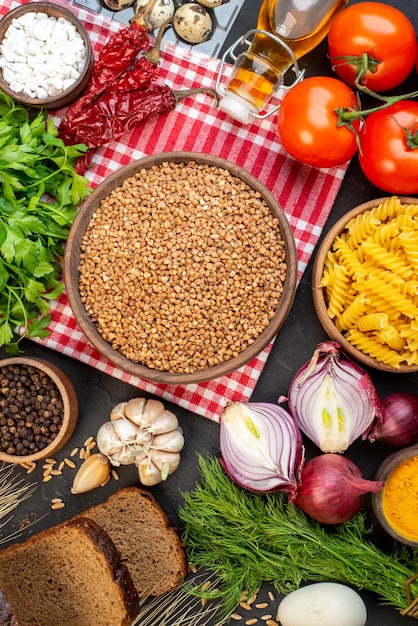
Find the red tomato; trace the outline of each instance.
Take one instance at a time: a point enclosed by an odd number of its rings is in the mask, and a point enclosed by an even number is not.
[[[418,193],[418,102],[410,100],[405,100],[396,103],[387,108],[368,115],[360,133],[360,146],[359,159],[360,165],[366,177],[376,186],[385,191],[395,194],[405,195]],[[411,147],[406,143],[409,135]]]
[[[378,61],[373,70],[365,68],[365,74],[361,79],[360,84],[375,92],[387,91],[401,84],[408,76],[413,69],[415,63],[417,45],[414,27],[406,15],[399,10],[389,5],[378,2],[370,2],[366,1],[351,5],[338,14],[332,22],[328,37],[329,54],[333,68],[339,77],[350,85],[354,85],[357,74],[356,60],[361,65],[364,53]],[[339,57],[349,57],[350,60],[345,61]]]
[[[346,84],[335,78],[316,76],[305,79],[287,92],[279,109],[278,118],[278,131],[281,142],[286,151],[297,160],[306,164],[321,168],[327,168],[341,165],[353,157],[357,150],[356,134],[344,126],[337,127],[338,119],[335,108],[353,108],[357,106],[355,94]]]

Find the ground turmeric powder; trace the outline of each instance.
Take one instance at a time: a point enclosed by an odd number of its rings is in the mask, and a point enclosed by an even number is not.
[[[385,483],[382,493],[382,504],[383,512],[388,522],[393,528],[397,532],[405,538],[411,541],[418,541],[418,455],[407,459],[398,466],[388,477]]]

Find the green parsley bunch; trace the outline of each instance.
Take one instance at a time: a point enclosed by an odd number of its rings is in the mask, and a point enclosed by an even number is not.
[[[62,293],[64,285],[61,279],[64,245],[81,202],[92,190],[87,179],[75,171],[75,162],[88,150],[85,145],[66,146],[60,138],[53,119],[48,117],[44,110],[33,112],[0,91],[0,346],[6,346],[6,353],[14,355],[20,353],[19,342],[24,337],[46,337],[49,333],[47,327],[50,321],[50,303]],[[14,340],[16,330],[20,336]]]

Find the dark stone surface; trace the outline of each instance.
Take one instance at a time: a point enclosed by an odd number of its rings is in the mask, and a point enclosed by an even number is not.
[[[286,394],[289,384],[300,365],[310,358],[318,343],[327,339],[314,310],[311,294],[312,261],[306,271],[298,289],[293,309],[276,340],[266,365],[253,394],[253,400],[275,402],[281,394]],[[61,367],[71,379],[78,395],[80,406],[80,418],[75,434],[60,455],[60,459],[76,445],[81,445],[88,436],[95,435],[100,424],[107,420],[111,409],[116,403],[143,394],[134,388],[79,362],[30,342],[26,341],[24,347],[26,354],[45,358]],[[21,505],[11,522],[1,530],[1,535],[25,526],[23,536],[36,532],[45,527],[66,519],[103,500],[120,486],[137,482],[136,471],[131,467],[121,468],[119,482],[113,481],[106,487],[78,496],[69,496],[73,474],[70,469],[61,480],[43,484],[41,465],[30,477],[39,482],[35,495]],[[152,489],[152,491],[173,521],[178,523],[177,510],[182,501],[182,492],[193,489],[198,480],[197,457],[198,453],[218,455],[218,424],[166,403],[179,417],[186,441],[180,468],[167,482]],[[358,204],[385,195],[366,180],[355,157],[350,165],[323,234],[339,217]],[[346,453],[360,468],[365,476],[371,478],[382,459],[393,450],[383,445],[357,442]],[[378,606],[377,598],[373,594],[361,592],[369,611],[368,626],[409,626],[417,622],[411,618],[401,617],[394,609]],[[391,375],[374,370],[370,373],[380,395],[384,396],[395,391],[418,392],[418,374],[406,375]],[[301,65],[307,68],[307,75],[332,75],[327,58],[326,40],[314,51],[302,59]],[[243,9],[226,44],[227,47],[240,35],[255,26],[255,17],[262,0],[248,0],[248,9]],[[402,10],[413,22],[418,32],[418,14],[415,3],[408,0],[391,0],[391,4]],[[61,497],[68,504],[63,510],[50,512],[51,497]],[[414,73],[398,92],[409,92],[418,87],[417,75]],[[375,540],[385,549],[390,549],[392,543],[378,531]],[[313,445],[306,441],[308,457],[318,452]],[[36,520],[33,525],[26,527],[27,521]]]

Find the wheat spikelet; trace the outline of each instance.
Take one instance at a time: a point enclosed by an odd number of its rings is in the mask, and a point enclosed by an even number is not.
[[[194,584],[197,583],[194,589],[202,589],[203,586],[208,588],[214,584],[215,580],[212,576],[198,575],[190,582],[163,596],[143,600],[140,612],[134,621],[130,626],[207,626],[216,615],[219,607],[215,604],[203,602],[201,598],[193,595]],[[215,626],[221,626],[222,622],[218,622]],[[200,577],[207,576],[203,579]]]
[[[0,520],[3,520],[0,524],[0,530],[10,521],[11,516],[4,520],[21,502],[30,497],[36,487],[36,483],[25,483],[23,479],[19,479],[14,473],[15,465],[4,463],[0,465]],[[0,544],[8,541],[16,535],[16,532],[4,538],[0,532]]]

